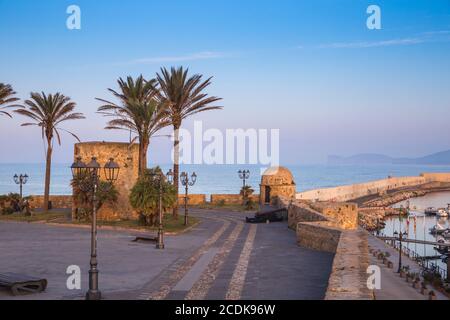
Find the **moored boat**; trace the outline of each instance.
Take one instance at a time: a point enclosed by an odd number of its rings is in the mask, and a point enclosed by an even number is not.
[[[436,214],[437,217],[448,217],[448,213],[446,209],[439,209],[437,213]]]
[[[446,230],[447,232],[447,228],[438,223],[432,228],[430,228],[430,233],[433,234],[443,234]]]
[[[433,207],[429,207],[427,208],[426,208],[424,212],[426,216],[427,215],[436,215],[437,213],[437,209]]]

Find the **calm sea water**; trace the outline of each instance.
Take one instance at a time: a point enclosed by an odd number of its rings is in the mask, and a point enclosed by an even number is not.
[[[401,176],[418,175],[422,172],[450,172],[450,166],[422,166],[400,165],[346,166],[306,165],[288,165],[295,178],[298,191],[356,183],[385,178],[389,175],[394,176]],[[187,165],[180,168],[190,173],[194,171],[198,174],[197,183],[190,189],[192,193],[210,194],[217,193],[223,193],[227,194],[238,193],[242,183],[237,174],[238,169],[249,169],[251,173],[248,183],[257,191],[259,186],[262,167],[251,165]],[[28,182],[24,187],[24,195],[32,194],[36,195],[43,194],[43,188],[45,164],[0,164],[0,194],[19,191],[13,180],[13,174],[27,173],[30,177]],[[70,164],[53,164],[52,169],[51,193],[56,195],[71,194],[70,182],[71,178]],[[162,164],[162,168],[166,171],[172,166]]]

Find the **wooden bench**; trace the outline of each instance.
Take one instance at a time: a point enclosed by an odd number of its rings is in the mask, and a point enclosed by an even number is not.
[[[5,287],[11,290],[13,295],[20,295],[37,293],[41,292],[45,290],[47,286],[47,279],[41,279],[26,275],[22,274],[10,273],[0,273],[0,287]]]

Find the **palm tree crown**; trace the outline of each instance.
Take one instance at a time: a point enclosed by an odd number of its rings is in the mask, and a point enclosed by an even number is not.
[[[209,96],[204,91],[211,83],[212,76],[202,82],[202,75],[196,74],[188,78],[188,69],[184,70],[183,67],[176,68],[172,67],[170,72],[165,68],[161,68],[161,74],[157,74],[157,82],[160,88],[158,92],[158,98],[166,105],[166,112],[170,119],[173,126],[178,128],[181,126],[182,120],[196,113],[217,109],[222,109],[222,106],[212,106],[210,105],[222,99],[214,96]]]
[[[76,106],[75,102],[72,102],[69,97],[67,97],[59,93],[46,95],[44,92],[40,93],[33,92],[31,95],[31,99],[25,101],[25,105],[22,105],[23,109],[14,110],[14,112],[32,119],[35,122],[23,123],[22,126],[29,126],[33,125],[41,127],[42,137],[47,139],[47,141],[51,141],[56,134],[58,143],[61,144],[61,140],[59,130],[67,131],[79,141],[79,138],[73,133],[59,127],[58,125],[64,121],[81,119],[85,118],[82,113],[72,112]]]
[[[44,197],[44,210],[49,210],[49,201],[50,185],[53,138],[56,135],[58,143],[61,144],[61,140],[59,130],[67,131],[79,141],[78,137],[74,134],[66,130],[59,127],[60,123],[70,120],[84,119],[83,113],[72,112],[77,105],[67,97],[59,93],[46,95],[43,91],[41,94],[37,93],[31,93],[31,99],[25,101],[25,105],[21,108],[13,111],[33,120],[33,122],[23,123],[22,126],[29,126],[33,125],[41,127],[42,138],[47,141],[46,160],[46,165]]]
[[[147,166],[147,152],[151,137],[160,129],[170,124],[162,111],[161,104],[155,99],[156,93],[156,80],[146,81],[141,74],[135,81],[132,77],[127,77],[126,81],[121,78],[118,80],[119,92],[112,89],[107,89],[120,101],[120,105],[97,97],[97,100],[106,103],[98,108],[98,112],[106,116],[115,118],[108,122],[106,129],[120,129],[130,131],[136,134],[139,141],[139,173],[143,172]]]
[[[11,85],[2,83],[0,83],[0,115],[5,115],[11,117],[10,113],[1,109],[9,108],[15,106],[8,105],[11,103],[20,100],[17,98],[13,96],[16,94],[13,89]]]
[[[161,68],[161,74],[157,74],[156,80],[159,87],[157,98],[164,106],[165,113],[174,129],[174,165],[173,169],[174,175],[174,185],[178,194],[179,186],[179,165],[180,147],[179,130],[184,119],[194,114],[201,112],[210,110],[221,109],[221,106],[213,106],[212,104],[222,99],[214,96],[209,96],[204,91],[211,83],[211,78],[202,81],[202,75],[196,74],[188,78],[188,69],[184,70],[183,67],[176,68],[172,67],[169,72],[166,68]],[[178,213],[178,208],[176,203],[172,213],[175,218]]]

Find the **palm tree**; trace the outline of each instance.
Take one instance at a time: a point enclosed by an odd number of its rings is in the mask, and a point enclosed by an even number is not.
[[[14,106],[9,105],[9,104],[18,100],[20,100],[18,98],[14,97],[13,97],[16,93],[13,89],[11,85],[2,83],[0,83],[0,110],[0,115],[5,115],[11,117],[10,113],[7,112],[3,110],[1,110],[2,109],[13,107]]]
[[[59,93],[46,95],[44,92],[40,93],[32,92],[30,101],[26,99],[22,109],[13,110],[14,112],[32,119],[35,121],[28,123],[23,123],[22,126],[28,126],[35,125],[41,128],[42,137],[47,144],[46,157],[45,187],[44,194],[44,210],[48,210],[49,206],[50,179],[51,173],[51,165],[53,146],[53,139],[55,135],[60,146],[61,142],[59,130],[67,132],[80,141],[76,135],[62,128],[58,127],[64,121],[81,119],[85,118],[82,113],[73,112],[76,106],[75,102],[73,102],[67,97]]]
[[[147,153],[151,138],[158,130],[170,124],[165,117],[160,104],[155,98],[155,94],[156,80],[146,81],[141,75],[135,80],[129,76],[125,82],[121,77],[118,81],[120,92],[111,89],[107,89],[120,101],[120,105],[106,100],[97,98],[98,100],[106,104],[98,108],[98,111],[106,116],[115,117],[107,123],[106,129],[120,129],[130,131],[136,134],[139,141],[139,174],[141,174],[147,169]]]
[[[165,68],[161,68],[161,74],[157,74],[157,82],[159,86],[158,95],[159,101],[165,105],[165,112],[174,130],[174,184],[178,195],[179,187],[179,130],[184,119],[194,114],[201,112],[210,110],[221,109],[221,106],[210,106],[214,103],[222,98],[207,95],[204,91],[211,83],[212,77],[202,81],[202,75],[198,74],[188,77],[188,69],[184,70],[183,67],[176,68],[172,67],[170,72]],[[178,205],[176,204],[173,211],[174,218],[178,213]]]

